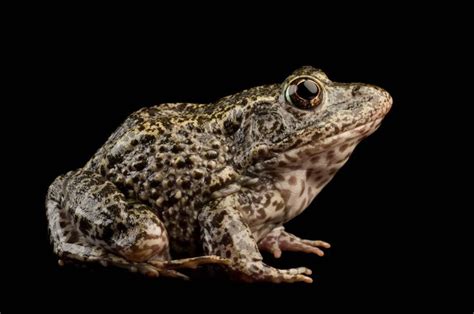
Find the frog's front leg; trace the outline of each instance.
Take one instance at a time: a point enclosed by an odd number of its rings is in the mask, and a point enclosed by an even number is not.
[[[211,202],[204,207],[199,215],[199,220],[201,227],[203,246],[205,254],[214,254],[233,261],[229,266],[230,272],[238,279],[248,281],[289,282],[296,282],[300,281],[309,283],[313,282],[311,278],[306,275],[311,275],[311,270],[303,267],[288,269],[277,269],[263,263],[263,260],[251,231],[245,222],[238,208],[239,204],[239,200],[237,194],[232,194],[222,199],[216,200]]]
[[[330,248],[330,244],[326,242],[318,240],[308,240],[302,239],[292,234],[285,231],[283,226],[275,228],[262,239],[258,244],[260,250],[267,251],[274,255],[275,259],[281,257],[282,251],[295,251],[309,253],[313,253],[323,257],[324,253],[320,248]]]

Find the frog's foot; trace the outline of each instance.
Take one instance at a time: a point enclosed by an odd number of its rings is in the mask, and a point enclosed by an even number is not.
[[[99,247],[92,246],[88,243],[79,235],[74,235],[74,243],[68,243],[60,244],[57,248],[58,255],[61,257],[58,261],[59,266],[69,263],[73,264],[78,261],[83,262],[97,263],[105,267],[113,266],[127,270],[131,272],[137,272],[150,277],[156,277],[160,276],[177,278],[185,280],[189,280],[189,277],[177,271],[164,268],[145,262],[131,262],[122,257],[109,252]]]
[[[201,256],[189,258],[180,259],[167,261],[157,260],[152,260],[148,261],[148,263],[157,267],[170,270],[183,268],[187,268],[194,269],[202,265],[218,264],[219,265],[230,265],[231,261],[228,259],[213,255],[207,256]]]
[[[277,283],[290,283],[299,282],[312,283],[313,279],[309,275],[313,274],[310,269],[303,267],[287,269],[278,269],[267,265],[260,261],[255,261],[243,260],[231,268],[232,277],[236,279],[249,282],[262,281]]]
[[[321,248],[330,248],[330,244],[326,242],[318,240],[305,240],[284,231],[284,227],[279,227],[274,229],[261,240],[258,245],[260,250],[267,251],[271,253],[276,258],[280,258],[283,251],[294,251],[317,254],[317,255],[321,256],[325,255]]]

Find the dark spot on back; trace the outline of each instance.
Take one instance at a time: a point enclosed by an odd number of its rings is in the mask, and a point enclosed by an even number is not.
[[[221,244],[225,245],[226,246],[230,245],[232,243],[232,239],[230,235],[227,233],[226,233],[222,236],[221,240]]]
[[[150,134],[146,134],[142,136],[141,135],[140,142],[140,143],[145,144],[145,145],[154,143],[156,139],[155,136],[154,136]]]
[[[79,224],[79,231],[80,229],[82,233],[87,234],[88,234],[92,226],[86,219],[80,219]]]
[[[218,157],[218,152],[214,150],[210,150],[206,152],[206,158],[210,159],[214,159]]]
[[[109,205],[107,208],[112,216],[118,216],[120,212],[120,207],[116,204],[111,204],[113,205]]]
[[[72,230],[69,238],[67,241],[69,243],[76,243],[79,239],[79,235],[77,230]]]
[[[132,167],[134,170],[139,171],[143,170],[146,166],[146,162],[142,160],[143,161],[139,161],[133,164]]]
[[[184,180],[183,182],[182,180],[181,187],[185,189],[189,189],[191,186],[191,182],[188,180]]]
[[[215,227],[219,227],[224,218],[225,214],[224,212],[219,212],[221,213],[216,214],[212,220],[211,224]]]
[[[107,156],[108,162],[108,167],[111,168],[116,164],[122,162],[123,158],[123,155],[119,155],[121,154],[117,155],[109,155]]]
[[[103,231],[102,238],[105,242],[109,242],[111,239],[114,233],[114,227],[113,229],[111,225],[104,227]]]
[[[127,228],[126,227],[123,223],[118,223],[116,227],[116,230],[121,233],[125,232]]]
[[[179,168],[183,168],[186,164],[185,160],[183,158],[179,158],[176,163],[176,167]]]
[[[192,174],[195,179],[201,179],[203,177],[203,173],[200,171],[194,171]]]
[[[183,147],[181,145],[177,144],[176,144],[172,146],[171,151],[174,153],[178,153],[182,151],[183,149]]]

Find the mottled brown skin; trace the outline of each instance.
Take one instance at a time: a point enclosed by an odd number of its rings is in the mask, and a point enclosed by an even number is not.
[[[236,279],[252,281],[291,282],[299,281],[312,282],[308,268],[277,269],[264,264],[259,250],[267,250],[278,258],[284,250],[300,251],[324,255],[321,249],[330,247],[326,242],[304,240],[284,231],[283,224],[301,213],[347,160],[357,143],[376,129],[391,106],[391,97],[380,88],[363,84],[344,84],[331,82],[324,73],[311,67],[304,67],[296,71],[281,84],[257,87],[223,98],[213,104],[197,104],[177,103],[144,108],[132,114],[111,136],[84,167],[57,178],[50,187],[47,198],[47,213],[54,250],[63,259],[101,262],[152,275],[161,275],[186,278],[175,269],[194,267],[205,264],[220,264]],[[318,97],[301,106],[288,96],[288,88],[301,78],[319,86]]]

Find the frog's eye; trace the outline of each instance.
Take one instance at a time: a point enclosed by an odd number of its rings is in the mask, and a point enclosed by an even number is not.
[[[322,94],[322,90],[318,82],[311,78],[306,77],[294,78],[287,86],[285,93],[285,97],[287,102],[298,108],[303,109],[311,109],[316,107],[320,104],[322,99],[321,94]]]

